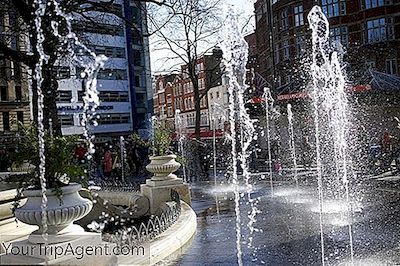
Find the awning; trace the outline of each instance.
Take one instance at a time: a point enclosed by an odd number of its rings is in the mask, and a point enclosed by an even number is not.
[[[212,139],[213,137],[213,131],[211,130],[206,131],[200,132],[200,138],[203,139]],[[218,138],[224,137],[225,133],[223,130],[219,129],[218,129],[215,131],[215,136]],[[193,139],[197,138],[196,137],[195,133],[189,133],[187,134],[183,134],[186,138]],[[178,137],[176,133],[173,133],[172,136],[173,140],[175,140],[176,141]]]

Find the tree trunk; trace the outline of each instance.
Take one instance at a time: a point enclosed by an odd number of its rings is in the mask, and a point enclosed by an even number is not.
[[[200,140],[201,118],[201,109],[200,102],[201,104],[200,98],[200,94],[198,86],[198,83],[197,85],[197,89],[194,85],[194,93],[195,111],[195,136],[197,140]]]
[[[42,65],[42,74],[43,82],[42,80],[41,90],[43,94],[43,122],[45,130],[49,130],[50,127],[49,118],[51,119],[52,134],[56,135],[61,135],[61,127],[59,122],[56,101],[58,87],[58,83],[55,71],[54,70],[54,66],[58,58],[58,53],[57,49],[61,47],[61,43],[57,36],[55,36],[51,26],[51,21],[55,17],[49,16],[42,18],[42,28],[44,36],[44,42],[42,43],[44,52],[48,57],[48,60]],[[38,120],[38,109],[37,105],[38,101],[37,87],[37,83],[35,79],[33,79],[32,86],[33,100],[32,98],[34,124],[37,124]],[[36,58],[40,58],[37,49],[37,35],[36,28],[32,27],[30,34],[31,35],[30,39],[35,57]],[[32,75],[35,76],[36,66],[32,70]]]

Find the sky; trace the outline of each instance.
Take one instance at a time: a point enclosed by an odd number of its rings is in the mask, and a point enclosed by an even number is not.
[[[176,64],[181,62],[170,62],[167,64],[165,63],[166,51],[154,51],[151,40],[150,41],[150,48],[151,70],[153,75],[155,74],[166,73],[173,69]],[[238,15],[239,13],[243,19],[253,16],[254,12],[254,0],[222,0],[223,4],[233,4],[236,10]],[[246,28],[244,33],[247,34],[254,32],[255,24],[254,17],[249,21],[251,21]]]

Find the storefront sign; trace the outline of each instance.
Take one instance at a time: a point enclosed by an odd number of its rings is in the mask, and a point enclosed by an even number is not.
[[[83,111],[83,106],[58,106],[57,109],[59,111]],[[113,110],[114,106],[99,106],[95,109],[98,110]]]

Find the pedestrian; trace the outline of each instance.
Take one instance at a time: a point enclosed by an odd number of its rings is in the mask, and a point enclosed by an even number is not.
[[[394,141],[394,137],[390,135],[391,134],[387,131],[385,131],[383,135],[382,141],[381,144],[382,142],[381,148],[382,146],[382,152],[383,170],[385,171],[390,170],[392,161],[393,161],[395,153],[394,152],[394,147],[393,143]]]
[[[103,173],[106,179],[108,179],[111,177],[111,173],[113,168],[112,154],[110,149],[111,148],[107,146],[104,153],[103,160]]]
[[[77,160],[78,164],[83,164],[85,162],[85,158],[87,151],[87,149],[82,145],[84,144],[77,144],[74,152],[76,160]]]

